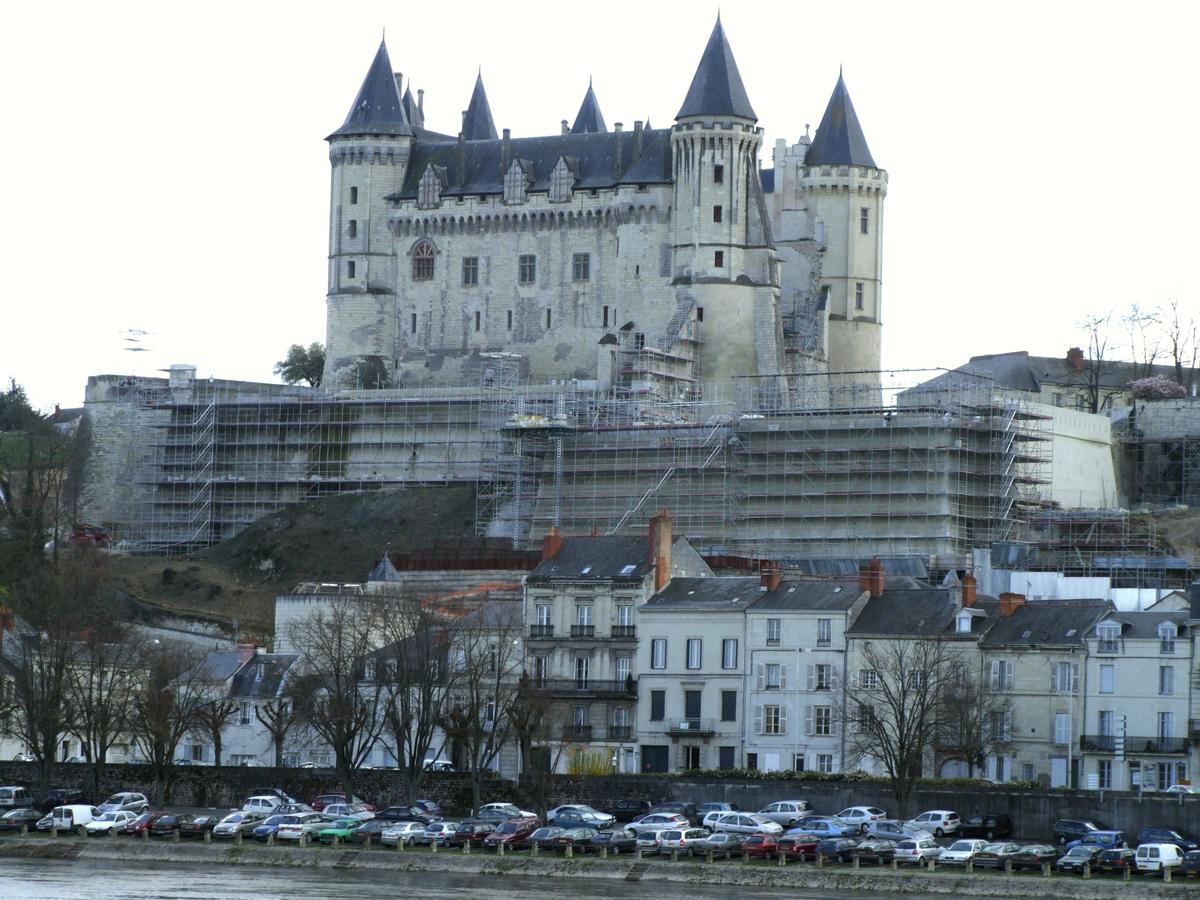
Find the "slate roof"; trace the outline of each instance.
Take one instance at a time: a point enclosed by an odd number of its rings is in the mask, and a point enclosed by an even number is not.
[[[674,578],[663,589],[648,600],[642,609],[668,610],[677,609],[683,611],[691,609],[701,609],[742,612],[759,597],[759,578],[735,576],[729,577],[695,578]]]
[[[607,128],[591,83],[589,82],[588,88],[571,130],[573,134],[606,132]]]
[[[510,139],[511,156],[524,161],[533,181],[529,189],[533,192],[548,191],[553,170],[561,156],[573,160],[578,172],[575,188],[581,190],[610,188],[618,184],[670,184],[671,177],[670,131],[643,131],[642,154],[635,159],[635,137],[633,133],[586,133]],[[499,140],[466,140],[463,146],[465,166],[460,168],[457,141],[418,141],[413,145],[405,182],[399,191],[389,196],[389,200],[416,200],[421,177],[430,164],[446,169],[446,185],[442,197],[504,192],[503,142]],[[617,165],[618,142],[621,149],[620,172]]]
[[[563,545],[551,559],[542,561],[527,577],[526,583],[548,583],[554,580],[585,581],[619,581],[640,582],[655,568],[648,556],[648,538],[641,536],[618,535],[563,537]],[[687,542],[686,538],[676,537],[672,547],[679,547]],[[627,566],[634,567],[628,572],[624,572]]]
[[[277,697],[288,670],[300,658],[295,654],[264,654],[253,655],[241,668],[233,678],[230,691],[230,697],[252,699],[265,699]],[[263,667],[261,679],[257,677],[259,664]]]
[[[381,134],[396,135],[412,135],[413,131],[406,115],[393,72],[385,43],[381,42],[380,46],[343,125],[331,134],[327,140],[336,136]]]
[[[423,114],[413,96],[411,86],[406,89],[402,99],[402,103],[407,119],[414,130],[422,130],[424,127],[424,121]]]
[[[753,611],[832,611],[848,609],[864,595],[856,584],[834,581],[783,581],[775,591],[764,589],[758,576],[718,576],[701,578],[673,578],[667,586],[651,597],[647,604],[659,608],[704,609],[749,609]]]
[[[1132,611],[1126,612],[1114,611],[1107,615],[1099,617],[1097,621],[1110,620],[1122,623],[1121,637],[1127,639],[1158,640],[1158,627],[1165,622],[1173,622],[1182,628],[1191,615],[1184,611],[1161,612],[1141,611]],[[1093,632],[1089,637],[1095,637]]]
[[[469,104],[464,116],[461,129],[466,141],[487,140],[495,140],[498,136],[480,73],[477,77]]]
[[[805,165],[853,165],[877,168],[870,151],[840,71],[838,81],[805,158]]]
[[[911,578],[889,579],[881,596],[870,599],[846,633],[852,636],[881,635],[928,636],[944,635],[949,637],[955,634],[955,616],[961,607],[957,592],[943,587],[921,586]],[[972,635],[984,634],[997,620],[998,602],[995,598],[980,594],[973,609],[977,611],[972,627]]]
[[[757,117],[750,103],[719,16],[701,59],[683,104],[675,118],[708,115],[739,117],[757,121]]]
[[[1065,357],[1032,356],[1026,351],[1011,351],[1003,353],[973,356],[965,363],[945,375],[940,375],[924,383],[921,387],[936,387],[939,380],[946,381],[956,372],[988,377],[999,387],[1041,394],[1044,385],[1059,385],[1086,389],[1090,378],[1086,362],[1082,371],[1075,369]],[[1123,390],[1130,381],[1145,375],[1145,367],[1133,363],[1113,360],[1103,362],[1100,368],[1099,379],[1101,391]],[[1163,376],[1174,380],[1175,372],[1173,365],[1153,365],[1150,374]]]
[[[986,646],[1058,645],[1065,646],[1080,646],[1090,636],[1095,625],[1111,607],[1106,600],[1044,600],[1027,602],[1008,617],[998,617],[992,624],[982,642]]]
[[[204,679],[214,681],[223,681],[234,675],[242,664],[239,657],[239,651],[233,650],[231,651],[213,651],[207,654],[201,664],[202,671],[201,675]]]

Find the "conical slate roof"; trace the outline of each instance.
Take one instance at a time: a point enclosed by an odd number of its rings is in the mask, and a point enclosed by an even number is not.
[[[498,136],[480,73],[477,78],[468,108],[465,114],[462,129],[465,140],[481,140],[496,139]]]
[[[411,86],[405,90],[402,101],[405,113],[411,126],[415,129],[424,129],[424,123],[423,114],[413,96]]]
[[[840,71],[838,80],[815,136],[805,157],[805,165],[852,165],[877,168],[871,154]]]
[[[329,136],[366,134],[412,135],[412,130],[401,101],[385,43],[381,44],[343,125]]]
[[[676,118],[704,115],[733,116],[757,121],[757,117],[750,103],[719,17],[699,64],[684,102]]]
[[[571,130],[572,134],[606,132],[607,128],[590,81],[589,86]]]

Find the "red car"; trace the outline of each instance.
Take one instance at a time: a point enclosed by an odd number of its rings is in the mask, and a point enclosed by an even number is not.
[[[778,836],[761,834],[748,835],[742,843],[742,849],[749,857],[770,859],[778,854]]]
[[[775,836],[776,851],[779,855],[794,859],[803,860],[807,858],[815,858],[816,849],[820,840],[817,836],[806,833]]]
[[[483,845],[484,840],[496,830],[498,823],[481,821],[468,821],[460,824],[458,828],[446,841],[446,846],[453,848],[461,848],[463,844],[468,843],[473,847],[479,847]]]
[[[485,837],[482,845],[487,849],[495,849],[502,844],[508,849],[523,847],[527,845],[529,836],[541,826],[536,817],[519,817],[500,824],[495,831]]]
[[[161,812],[145,812],[118,830],[118,834],[139,836],[160,818],[168,814]]]

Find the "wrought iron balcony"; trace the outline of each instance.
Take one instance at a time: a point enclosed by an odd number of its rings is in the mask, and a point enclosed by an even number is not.
[[[576,678],[553,678],[535,679],[528,681],[527,688],[532,694],[542,696],[577,697],[608,697],[628,699],[637,697],[637,684],[633,679],[619,680],[607,680]]]
[[[614,724],[609,726],[608,731],[608,738],[611,740],[619,740],[626,741],[632,739],[633,729],[632,725],[618,725]]]
[[[571,637],[576,638],[583,637],[590,638],[595,636],[595,625],[584,625],[576,624],[571,626]]]
[[[534,624],[530,626],[530,638],[548,638],[553,637],[554,630],[554,626],[549,624]]]
[[[612,638],[617,639],[636,639],[636,625],[614,625],[612,628]]]
[[[1185,754],[1189,751],[1190,741],[1186,738],[1126,735],[1124,739],[1123,754],[1128,755],[1151,754]],[[1080,737],[1080,747],[1082,752],[1115,753],[1118,739],[1115,735],[1085,735]]]
[[[715,725],[712,719],[692,718],[668,721],[666,730],[669,735],[676,736],[710,736],[715,734]]]
[[[591,741],[593,734],[593,727],[590,725],[584,725],[568,724],[563,726],[562,731],[562,739],[568,741]]]

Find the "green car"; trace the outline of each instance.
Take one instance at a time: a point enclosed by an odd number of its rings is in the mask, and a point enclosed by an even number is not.
[[[324,844],[331,844],[335,837],[344,842],[348,840],[354,832],[363,825],[363,821],[355,818],[342,818],[334,821],[327,827],[318,832],[318,840]]]

